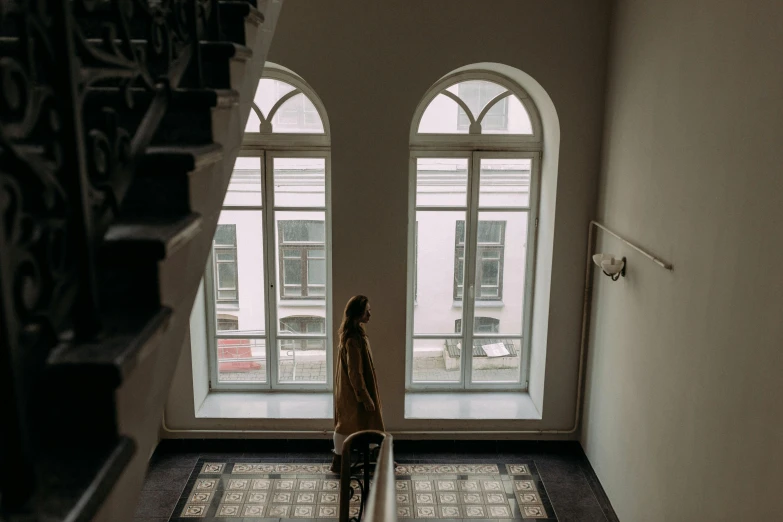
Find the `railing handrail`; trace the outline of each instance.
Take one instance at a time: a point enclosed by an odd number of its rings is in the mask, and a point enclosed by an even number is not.
[[[381,480],[384,489],[391,487],[391,492],[375,493],[376,498],[373,510],[378,510],[378,515],[374,515],[370,520],[393,522],[397,520],[392,441],[392,437],[389,433],[375,430],[365,430],[351,434],[346,438],[343,444],[340,482],[339,517],[339,522],[358,522],[362,520],[368,508],[368,499],[373,495],[369,488],[371,472],[371,445],[380,445],[379,452],[374,475],[377,489],[380,474],[385,473]],[[350,501],[355,489],[351,485],[352,481],[356,482],[361,492],[361,498],[356,516],[350,516]],[[360,453],[360,460],[354,468],[351,467],[351,456],[354,449]],[[383,518],[389,508],[393,513],[393,518]]]
[[[375,480],[367,502],[365,522],[397,522],[397,516],[395,473],[393,451],[393,437],[387,433],[381,445],[374,476]]]

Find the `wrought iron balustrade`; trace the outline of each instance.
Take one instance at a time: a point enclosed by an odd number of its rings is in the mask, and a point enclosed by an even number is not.
[[[362,520],[378,522],[396,522],[397,518],[392,436],[384,432],[368,430],[355,433],[345,439],[343,446],[340,482],[339,515],[340,522],[358,522]]]
[[[0,397],[0,465],[15,472],[2,474],[0,497],[4,508],[25,503],[37,486],[31,464],[43,430],[34,414],[47,399],[40,395],[47,357],[62,340],[93,340],[102,337],[102,309],[98,275],[101,268],[101,243],[111,224],[115,222],[139,162],[167,116],[178,93],[209,88],[201,49],[205,42],[221,40],[218,0],[6,0],[0,2]]]

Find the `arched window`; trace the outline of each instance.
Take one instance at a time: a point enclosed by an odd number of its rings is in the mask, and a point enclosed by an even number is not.
[[[417,109],[411,128],[411,208],[409,280],[408,389],[524,389],[527,381],[533,268],[542,141],[541,122],[531,99],[521,87],[497,72],[463,71],[445,77],[431,88]],[[463,355],[462,346],[473,347]]]
[[[328,120],[323,106],[313,90],[299,76],[284,68],[268,64],[256,90],[240,153],[235,164],[213,244],[211,267],[206,277],[212,316],[212,347],[211,384],[213,389],[260,389],[316,390],[331,388],[332,363],[330,334],[325,329],[331,313],[329,173],[330,169]],[[229,315],[235,319],[231,322],[224,320]]]

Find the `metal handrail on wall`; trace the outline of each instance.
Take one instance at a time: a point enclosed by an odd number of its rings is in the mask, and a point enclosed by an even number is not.
[[[397,516],[392,437],[389,433],[372,430],[367,430],[352,434],[344,441],[342,454],[340,484],[339,508],[339,522],[358,522],[362,520],[378,522],[396,522]],[[358,494],[357,505],[351,506],[352,501]],[[375,478],[375,482],[371,488],[371,476]]]

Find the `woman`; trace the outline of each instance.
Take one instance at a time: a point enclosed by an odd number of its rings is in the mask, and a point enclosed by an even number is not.
[[[353,433],[364,430],[374,430],[385,431],[382,415],[382,407],[377,385],[377,380],[368,339],[363,325],[370,321],[371,308],[367,297],[359,295],[351,298],[347,303],[339,332],[338,359],[335,373],[334,412],[335,425],[334,432],[334,455],[331,470],[336,473],[340,471],[342,449],[345,438]]]

